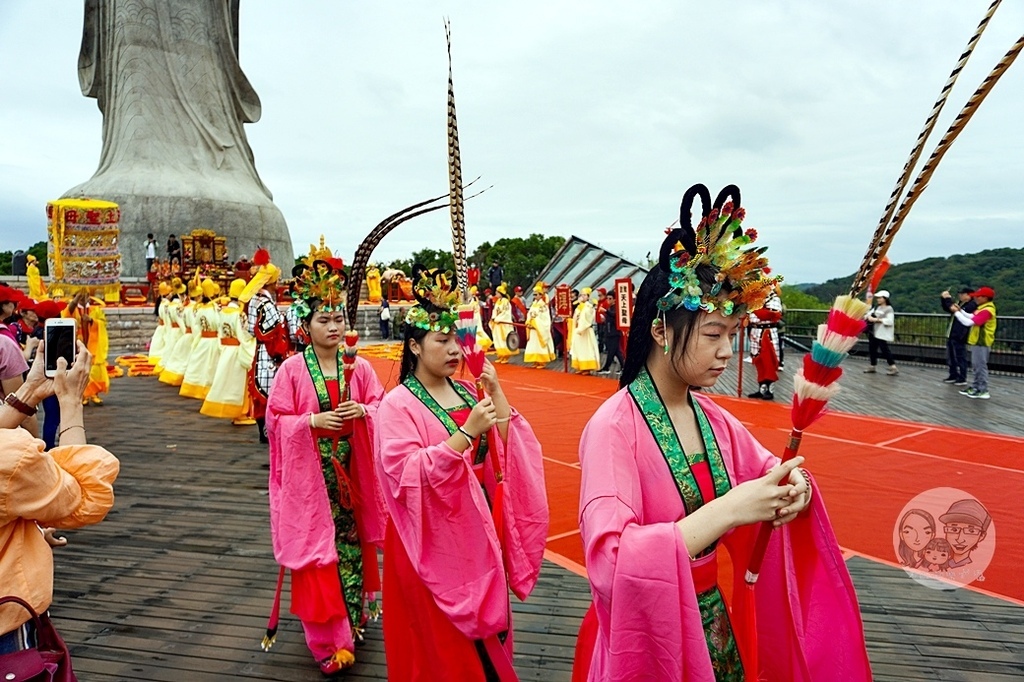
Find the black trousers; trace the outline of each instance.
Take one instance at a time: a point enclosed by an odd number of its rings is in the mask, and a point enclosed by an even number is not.
[[[869,357],[871,366],[875,366],[879,357],[883,357],[886,361],[888,365],[892,366],[896,364],[887,341],[879,339],[873,335],[868,337],[869,345]]]

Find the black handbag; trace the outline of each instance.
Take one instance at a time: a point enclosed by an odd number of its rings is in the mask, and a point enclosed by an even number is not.
[[[66,645],[58,633],[47,615],[38,615],[27,602],[16,596],[0,597],[0,606],[9,603],[18,604],[30,613],[35,630],[36,640],[36,647],[0,655],[0,680],[18,682],[78,682],[72,668],[70,654]]]

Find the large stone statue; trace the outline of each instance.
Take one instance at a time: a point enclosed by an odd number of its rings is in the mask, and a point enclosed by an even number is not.
[[[145,237],[152,231],[160,244],[171,234],[186,234],[197,228],[208,228],[226,236],[230,257],[253,253],[258,243],[269,249],[275,262],[290,263],[294,259],[286,222],[258,175],[242,124],[258,121],[261,111],[259,98],[242,71],[238,59],[238,0],[86,0],[83,39],[79,60],[79,76],[83,94],[96,99],[103,116],[103,146],[98,170],[90,180],[67,191],[66,197],[84,196],[116,202],[121,206],[121,251],[124,276],[145,276]]]

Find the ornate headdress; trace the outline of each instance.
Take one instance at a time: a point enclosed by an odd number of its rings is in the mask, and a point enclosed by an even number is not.
[[[291,290],[293,301],[291,308],[299,319],[304,319],[314,311],[312,305],[316,305],[315,311],[338,312],[345,312],[345,293],[347,278],[343,270],[344,265],[341,259],[334,258],[329,248],[325,247],[324,238],[321,235],[319,247],[311,244],[309,255],[293,268]]]
[[[458,318],[457,308],[460,302],[460,296],[458,290],[458,282],[452,273],[438,269],[430,270],[418,263],[413,269],[413,278],[416,283],[413,292],[418,304],[411,307],[405,315],[405,324],[429,331],[441,332],[446,334],[455,331]]]
[[[757,238],[756,230],[741,227],[746,212],[740,206],[740,191],[734,184],[723,188],[712,206],[709,191],[703,184],[695,184],[687,190],[681,202],[679,226],[668,230],[660,251],[659,268],[668,273],[670,290],[658,302],[658,308],[662,313],[682,308],[692,311],[703,310],[710,313],[720,308],[725,315],[731,315],[737,305],[744,305],[749,310],[760,310],[769,294],[781,280],[781,276],[769,277],[768,261],[763,255],[767,247],[749,247]],[[702,217],[696,229],[692,227],[690,212],[694,198],[699,196],[702,204]],[[709,286],[698,279],[697,270],[703,264],[715,270],[715,282]]]

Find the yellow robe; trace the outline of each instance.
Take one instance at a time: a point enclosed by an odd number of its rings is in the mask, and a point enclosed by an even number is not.
[[[512,356],[518,354],[519,350],[513,351],[507,346],[507,336],[514,331],[511,303],[509,299],[500,295],[495,301],[490,324],[495,351],[499,362],[507,361]]]
[[[474,313],[474,321],[477,331],[476,335],[477,339],[477,345],[485,352],[491,348],[492,342],[485,329],[482,322],[481,305],[477,301]]]
[[[571,343],[570,352],[572,368],[578,371],[594,371],[599,369],[599,352],[595,329],[595,323],[596,315],[594,306],[588,300],[577,304],[573,317],[573,327],[571,333]]]
[[[109,350],[109,341],[103,303],[97,299],[90,299],[88,308],[77,307],[71,316],[76,320],[78,331],[78,338],[83,341],[93,358],[88,381],[83,393],[83,399],[89,399],[95,397],[102,393],[109,393],[110,381],[107,365]],[[68,316],[66,309],[61,316]]]
[[[526,323],[528,338],[523,361],[528,364],[547,364],[556,358],[555,350],[551,333],[551,315],[546,298],[542,296],[535,296],[528,311]]]
[[[256,340],[246,331],[246,318],[244,312],[237,302],[233,302],[221,310],[221,319],[219,328],[221,351],[212,384],[200,411],[204,415],[220,418],[236,419],[244,416],[247,411],[247,373],[253,362],[256,348]]]
[[[381,284],[381,276],[379,270],[375,268],[369,268],[366,274],[366,281],[368,289],[368,297],[370,302],[375,303],[379,303],[382,297]]]
[[[33,264],[29,264],[26,269],[26,274],[29,293],[29,297],[37,301],[43,300],[48,298],[45,289],[43,285],[41,276],[37,265]]]
[[[168,301],[162,301],[160,310],[158,313],[158,322],[149,345],[148,362],[154,366],[158,365],[165,351],[166,347],[167,332],[169,325],[165,320],[165,308]]]
[[[164,364],[173,352],[175,345],[181,337],[183,331],[180,325],[180,300],[166,300],[160,305],[159,316],[164,328],[162,353],[154,364],[154,372],[157,377],[163,372]]]
[[[172,319],[176,321],[180,334],[162,362],[164,368],[159,377],[161,382],[174,386],[180,386],[186,372],[193,339],[192,335],[193,303],[183,304],[179,302],[172,302],[172,307],[169,312]]]
[[[215,303],[196,303],[193,315],[193,340],[190,355],[178,395],[204,400],[209,392],[219,359],[220,347],[218,331],[221,316]]]

